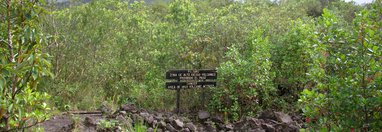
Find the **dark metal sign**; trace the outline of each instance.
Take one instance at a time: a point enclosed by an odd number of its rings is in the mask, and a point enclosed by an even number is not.
[[[171,82],[166,82],[166,88],[172,90],[177,90],[177,97],[176,95],[177,100],[176,104],[178,113],[179,113],[179,107],[180,93],[180,89],[202,88],[215,87],[217,86],[215,79],[217,79],[217,74],[216,70],[212,69],[203,69],[201,70],[170,70],[166,72],[166,79],[173,81]]]
[[[205,69],[201,70],[170,70],[167,72],[166,73],[166,79],[184,80],[200,80],[213,79],[217,79],[217,75],[216,70],[212,69]]]
[[[207,81],[205,82],[167,82],[166,84],[166,88],[169,89],[175,90],[178,89],[182,89],[199,88],[216,87],[216,82]]]
[[[173,80],[177,80],[177,82],[166,82],[166,88],[174,90],[179,89],[199,88],[214,87],[216,86],[216,82],[213,80],[217,79],[217,75],[216,70],[212,69],[205,69],[201,70],[170,70],[166,72],[166,79]],[[206,81],[209,80],[211,81]]]

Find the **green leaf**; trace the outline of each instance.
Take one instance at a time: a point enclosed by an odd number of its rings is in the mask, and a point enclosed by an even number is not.
[[[4,77],[2,76],[0,76],[0,90],[2,91],[6,83],[6,81]]]
[[[32,74],[33,80],[36,80],[38,76],[38,72],[36,70],[32,70]]]
[[[379,47],[377,46],[373,46],[372,50],[373,52],[377,52]]]
[[[374,36],[374,31],[372,30],[368,30],[369,36],[372,37]]]
[[[8,107],[8,112],[13,113],[12,111],[13,109],[13,103],[11,103]]]

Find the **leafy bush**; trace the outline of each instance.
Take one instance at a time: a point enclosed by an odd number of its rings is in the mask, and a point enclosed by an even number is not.
[[[312,57],[315,63],[314,67],[310,68],[310,77],[315,81],[316,85],[314,88],[304,90],[299,101],[308,120],[309,126],[315,129],[322,127],[326,127],[326,129],[360,129],[363,131],[378,131],[382,127],[381,117],[381,113],[376,111],[381,109],[382,96],[381,89],[381,84],[382,60],[380,56],[382,52],[381,48],[381,35],[374,33],[380,32],[381,24],[380,18],[381,14],[380,3],[374,3],[373,8],[359,12],[353,22],[354,25],[347,30],[336,27],[337,18],[325,9],[322,19],[321,17],[319,23],[323,29],[318,32],[320,36],[319,41],[315,48],[316,52]]]
[[[219,77],[219,83],[222,85],[214,91],[213,99],[210,104],[212,108],[222,112],[228,112],[232,119],[237,120],[241,115],[253,114],[262,109],[270,106],[272,101],[271,94],[275,92],[274,86],[272,84],[274,73],[272,73],[270,69],[272,64],[270,60],[271,55],[269,51],[270,49],[270,44],[267,37],[265,37],[261,29],[255,29],[249,36],[246,45],[241,49],[240,49],[234,45],[230,47],[226,57],[227,61],[221,64],[218,69]]]

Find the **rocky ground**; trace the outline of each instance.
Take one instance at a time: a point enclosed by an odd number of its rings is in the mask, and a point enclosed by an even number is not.
[[[179,116],[173,113],[150,112],[143,109],[138,109],[132,105],[125,105],[120,107],[120,109],[113,113],[106,115],[99,112],[67,113],[56,116],[40,125],[46,132],[65,132],[70,131],[93,132],[108,132],[110,131],[117,132],[125,130],[131,131],[135,131],[136,129],[135,125],[144,126],[146,127],[146,131],[151,132],[179,132],[202,132],[204,131],[209,132],[232,131],[261,132],[296,132],[303,127],[301,117],[299,116],[291,116],[281,112],[264,111],[257,118],[251,117],[246,117],[236,122],[230,123],[225,123],[221,117],[217,116],[213,116],[209,113],[205,111],[201,111],[194,115],[189,115],[189,117]]]

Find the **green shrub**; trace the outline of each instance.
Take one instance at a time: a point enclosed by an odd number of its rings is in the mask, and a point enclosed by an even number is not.
[[[348,30],[337,27],[337,18],[325,9],[322,19],[321,17],[319,23],[323,29],[318,32],[320,36],[319,41],[315,48],[316,53],[312,57],[315,63],[314,67],[310,68],[310,77],[315,81],[316,85],[313,89],[305,89],[302,93],[299,101],[303,111],[308,120],[308,125],[313,129],[318,129],[324,127],[328,130],[333,129],[344,130],[355,129],[365,131],[378,131],[382,126],[380,109],[382,101],[381,83],[382,61],[381,56],[382,51],[381,46],[381,34],[375,34],[380,31],[381,25],[380,19],[381,15],[380,3],[377,2],[372,4],[372,8],[358,12],[356,17],[353,21],[353,25]]]
[[[296,21],[291,21],[290,25],[293,26],[285,34],[282,39],[280,44],[275,45],[274,49],[274,56],[272,56],[274,64],[273,70],[276,72],[275,82],[278,87],[278,94],[284,101],[288,102],[288,104],[297,102],[300,93],[303,89],[308,84],[309,80],[306,74],[309,68],[312,64],[312,59],[310,58],[315,38],[314,31],[314,27],[311,21],[307,21],[305,22],[301,20],[294,20]]]
[[[256,29],[249,35],[248,40],[244,47],[240,48],[234,45],[230,47],[226,57],[227,61],[221,64],[218,69],[218,78],[220,86],[214,90],[213,98],[210,103],[212,109],[222,112],[228,112],[231,118],[235,120],[239,119],[242,115],[254,114],[260,110],[269,107],[272,101],[271,94],[275,92],[272,82],[274,74],[270,69],[272,64],[270,60],[271,56],[269,52],[270,48],[270,44],[267,37],[263,36],[263,30],[259,29]]]

